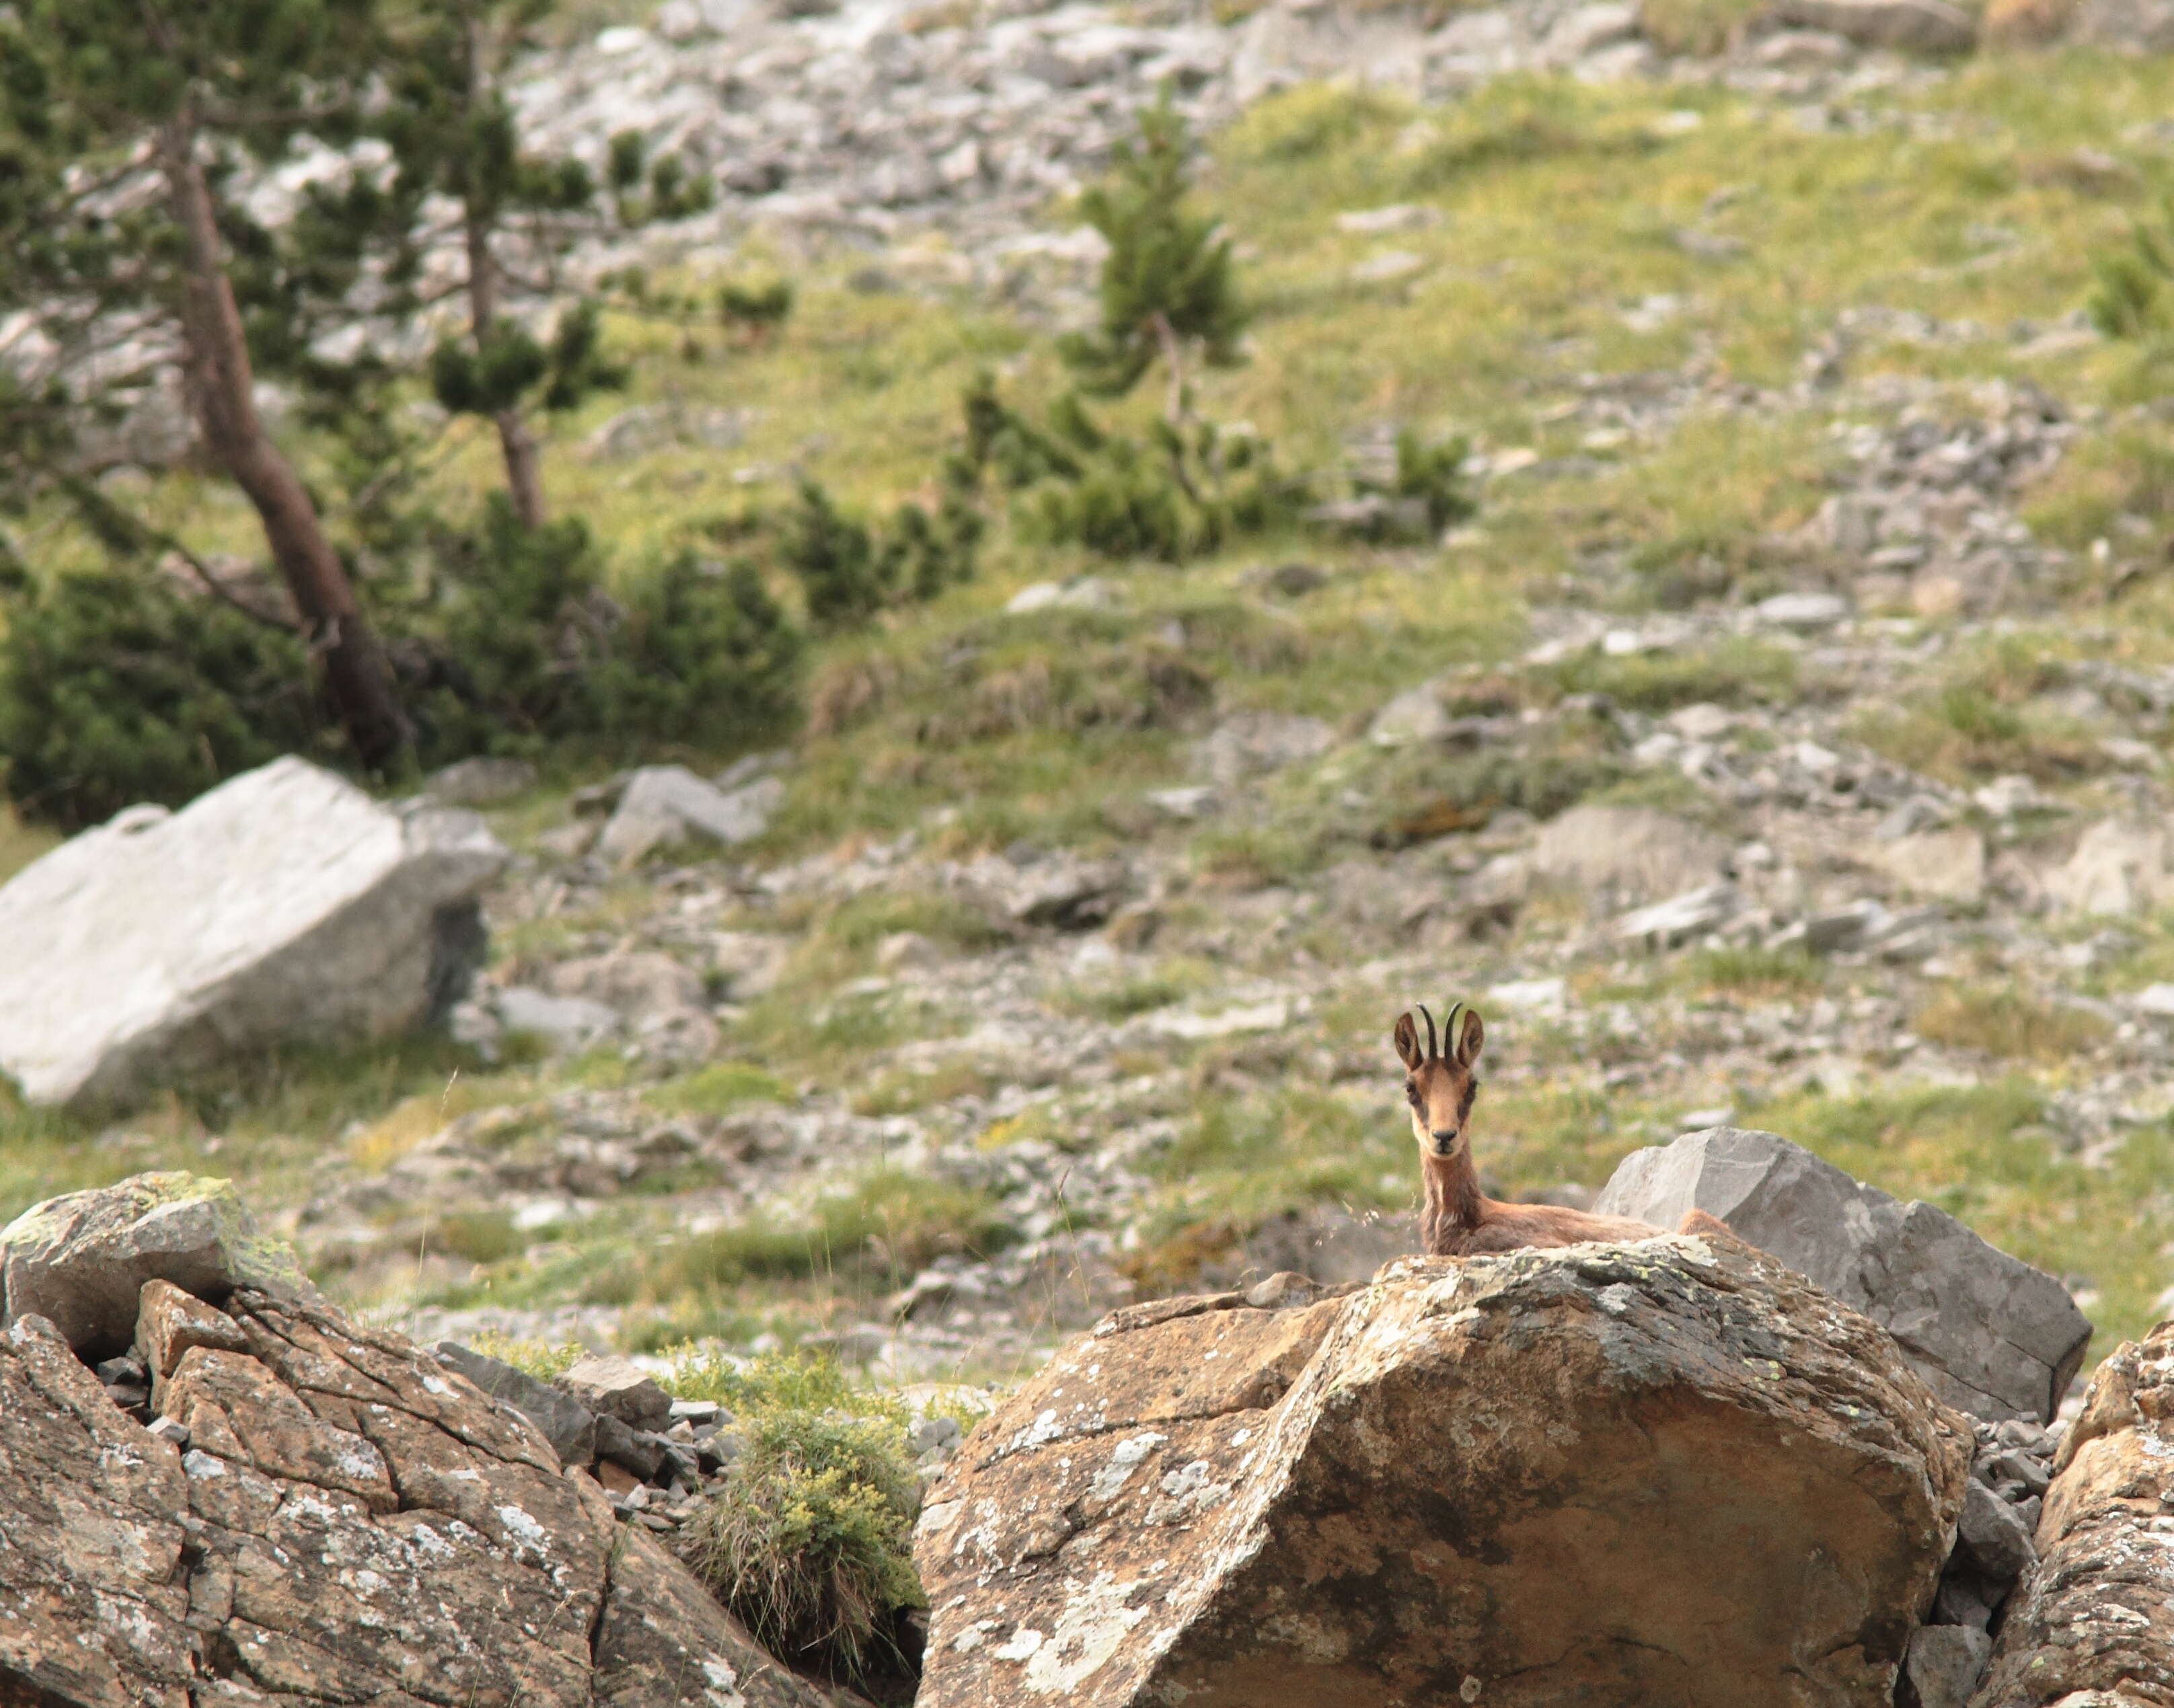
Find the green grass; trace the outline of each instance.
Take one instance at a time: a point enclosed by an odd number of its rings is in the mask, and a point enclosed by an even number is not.
[[[1913,1027],[1923,1037],[1955,1047],[1980,1051],[2002,1059],[2034,1062],[2051,1068],[2067,1066],[2106,1040],[2112,1029],[2106,1021],[2090,1011],[2038,1002],[2013,989],[1950,986],[1933,996],[1916,1015]]]
[[[2174,1203],[2166,1190],[2174,1142],[2163,1124],[2139,1130],[2100,1168],[2061,1154],[2042,1126],[2042,1091],[2020,1075],[1983,1086],[1843,1099],[1798,1095],[1739,1111],[1739,1124],[1769,1128],[1803,1143],[1853,1175],[1904,1198],[1922,1197],[1959,1217],[1993,1243],[2047,1271],[2098,1291],[2101,1301],[2090,1312],[2099,1327],[2085,1367],[2110,1353],[2121,1339],[2139,1337],[2157,1318],[2152,1302],[2165,1285],[2163,1247],[2174,1233]]]

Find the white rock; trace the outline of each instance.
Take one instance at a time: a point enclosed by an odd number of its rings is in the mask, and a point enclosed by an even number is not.
[[[608,862],[622,867],[635,864],[654,850],[697,836],[729,847],[754,840],[763,834],[785,794],[785,783],[776,777],[765,777],[728,792],[722,791],[680,765],[646,767],[634,773],[597,843],[598,851]]]
[[[1710,702],[1700,702],[1680,708],[1669,715],[1666,722],[1685,740],[1712,743],[1734,728],[1739,720],[1736,714],[1722,706]]]
[[[2174,896],[2174,874],[2168,870],[2168,838],[2162,827],[2109,819],[2086,829],[2069,861],[2044,875],[2046,895],[2057,906],[2071,913],[2120,917],[2144,911]]]
[[[1278,1030],[1290,1024],[1300,1009],[1292,1001],[1279,997],[1258,1003],[1228,1008],[1209,1014],[1185,1012],[1150,1015],[1144,1023],[1147,1030],[1165,1036],[1187,1041],[1218,1038],[1242,1033]]]
[[[602,1003],[582,997],[556,996],[526,986],[509,986],[496,992],[490,1006],[505,1033],[540,1037],[556,1050],[579,1050],[615,1034],[622,1022],[617,1012]]]
[[[1425,257],[1408,251],[1391,250],[1380,252],[1353,266],[1349,270],[1349,278],[1355,284],[1377,284],[1392,282],[1409,277],[1424,269],[1428,263]]]
[[[1376,745],[1390,748],[1413,745],[1446,738],[1453,722],[1431,684],[1413,688],[1391,700],[1376,716],[1368,727],[1368,740]]]
[[[1917,833],[1874,846],[1872,857],[1901,887],[1914,895],[1975,906],[1984,899],[1987,865],[1984,840],[1977,830],[1960,825],[1948,830]]]
[[[1616,923],[1616,934],[1626,941],[1643,943],[1665,949],[1713,930],[1736,913],[1740,899],[1733,885],[1722,880],[1627,914]]]
[[[1491,1008],[1529,1013],[1544,1014],[1560,1013],[1566,1002],[1566,981],[1561,976],[1505,982],[1490,986],[1485,998]]]
[[[2133,1005],[2139,1012],[2159,1018],[2174,1018],[2174,984],[2162,982],[2151,985],[2136,995],[2133,1000]]]
[[[1764,624],[1807,633],[1831,628],[1847,618],[1850,609],[1847,601],[1832,593],[1795,592],[1775,595],[1754,606],[1753,615]]]
[[[1441,223],[1440,210],[1423,204],[1398,203],[1369,209],[1349,211],[1337,215],[1335,223],[1339,231],[1354,235],[1381,235],[1400,230],[1427,229]]]
[[[506,852],[473,814],[428,808],[398,814],[333,775],[291,756],[229,781],[176,813],[138,806],[72,840],[20,873],[0,891],[0,1066],[35,1104],[63,1104],[122,1099],[230,1054],[284,1040],[378,1036],[407,1028],[458,994],[446,986],[454,912],[467,909],[505,864]]]

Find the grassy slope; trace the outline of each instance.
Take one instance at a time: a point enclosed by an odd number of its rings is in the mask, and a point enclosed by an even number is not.
[[[2167,110],[2174,66],[2082,57],[1977,63],[1924,94],[1868,100],[1860,128],[1825,132],[1703,89],[1588,91],[1560,82],[1517,82],[1428,114],[1344,90],[1304,89],[1280,98],[1220,139],[1206,190],[1237,234],[1260,314],[1247,365],[1202,377],[1204,411],[1256,424],[1295,465],[1333,457],[1342,433],[1387,419],[1601,462],[1588,476],[1495,485],[1479,531],[1441,555],[1305,549],[1342,574],[1295,613],[1265,619],[1235,584],[1272,546],[1178,572],[1133,567],[1123,617],[1009,624],[996,614],[1016,586],[1086,565],[998,544],[985,580],[872,637],[835,643],[816,662],[819,697],[868,677],[890,685],[876,715],[806,745],[804,780],[765,852],[782,857],[959,809],[941,839],[963,853],[1024,835],[1090,846],[1133,834],[1118,804],[1141,787],[1182,780],[1169,734],[1036,726],[933,746],[917,732],[951,691],[922,662],[967,630],[992,649],[983,675],[1101,646],[1119,659],[1174,614],[1229,637],[1214,669],[1220,701],[1354,717],[1447,662],[1512,659],[1523,645],[1522,605],[1586,551],[1621,548],[1655,568],[1709,551],[1757,576],[1757,539],[1811,514],[1829,451],[1815,423],[1699,419],[1652,447],[1593,442],[1561,415],[1579,377],[1704,365],[1713,376],[1782,384],[1842,308],[1870,305],[1977,322],[1986,336],[1937,345],[1860,343],[1852,371],[2036,381],[2074,403],[2124,403],[2150,384],[2132,353],[2099,345],[2034,356],[2008,328],[2058,320],[2083,299],[2090,250],[2117,236],[2165,163],[2130,134]],[[1045,397],[1060,382],[1046,338],[987,306],[854,294],[846,257],[806,281],[801,313],[774,348],[680,362],[671,335],[621,327],[644,351],[634,398],[759,407],[742,451],[679,450],[609,466],[579,456],[581,432],[627,400],[603,403],[560,430],[547,462],[555,504],[587,516],[630,564],[705,531],[744,502],[733,467],[803,463],[856,501],[885,501],[917,488],[953,433],[957,389],[980,366],[1001,365],[1017,394]],[[2027,1061],[1987,1087],[1849,1100],[1806,1095],[1739,1109],[1895,1192],[1935,1198],[2014,1251],[2099,1289],[2101,1352],[2149,1321],[2174,1219],[2161,1188],[2170,1143],[2163,1126],[2140,1130],[2110,1170],[2060,1158],[2033,1132],[2043,1098],[2070,1073],[2059,1061]],[[365,1147],[375,1162],[447,1115],[614,1068],[608,1062],[456,1080],[451,1057],[424,1049],[284,1065],[146,1113],[121,1138],[23,1116],[0,1122],[0,1213],[47,1192],[159,1163],[237,1172],[268,1198],[298,1197],[325,1146]],[[1316,1195],[1400,1202],[1404,1154],[1386,1104],[1281,1089],[1230,1106],[1202,1050],[1179,1118],[1163,1231]],[[1625,1150],[1661,1136],[1677,1103],[1626,1105],[1534,1030],[1525,1057],[1557,1076],[1490,1094],[1489,1159],[1507,1186],[1598,1180]],[[841,978],[868,970],[879,927],[843,916],[815,931],[781,997],[754,1010],[730,1047],[789,1085],[850,1064],[866,1035],[802,1019]],[[2167,532],[2151,433],[2129,426],[2095,435],[2038,495],[2032,517],[2055,543],[2082,547],[2124,511]],[[1706,999],[1722,1006],[1849,992],[1837,971],[1717,969]],[[2164,659],[2174,628],[2168,598],[2147,585],[2102,652]],[[1439,208],[1440,224],[1381,239],[1338,234],[1337,211],[1409,199]],[[1199,855],[1274,869],[1330,858],[1337,846],[1304,836]],[[1382,1016],[1356,1003],[1312,1020],[1332,1048],[1375,1053]],[[1395,286],[1353,284],[1352,266],[1390,247],[1421,256],[1425,268]],[[601,1229],[544,1290],[627,1251]],[[2168,959],[2174,931],[2157,922],[2119,982]],[[2131,163],[2129,189],[2076,168],[2080,147]],[[1643,332],[1625,324],[1625,307],[1665,295],[1680,311]],[[1742,242],[1736,258],[1699,258],[1679,241],[1685,229]],[[533,951],[603,916],[516,934],[502,952]],[[454,479],[482,484],[493,472],[480,441],[452,463]],[[557,792],[504,815],[516,832],[541,822]],[[35,837],[0,832],[0,868],[28,857]]]

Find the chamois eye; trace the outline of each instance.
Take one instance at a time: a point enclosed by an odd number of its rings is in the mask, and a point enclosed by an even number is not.
[[[1406,1092],[1408,1101],[1414,1107],[1418,1106],[1420,1101],[1420,1091],[1415,1080],[1407,1080]]]

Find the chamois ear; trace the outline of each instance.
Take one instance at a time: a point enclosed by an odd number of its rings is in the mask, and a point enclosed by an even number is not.
[[[1479,1058],[1484,1047],[1484,1032],[1481,1019],[1476,1011],[1466,1008],[1463,1014],[1461,1031],[1453,1046],[1456,1060],[1468,1069]]]
[[[1407,1010],[1397,1022],[1393,1034],[1393,1044],[1398,1057],[1409,1070],[1417,1072],[1424,1059],[1416,1025],[1412,1013]]]

